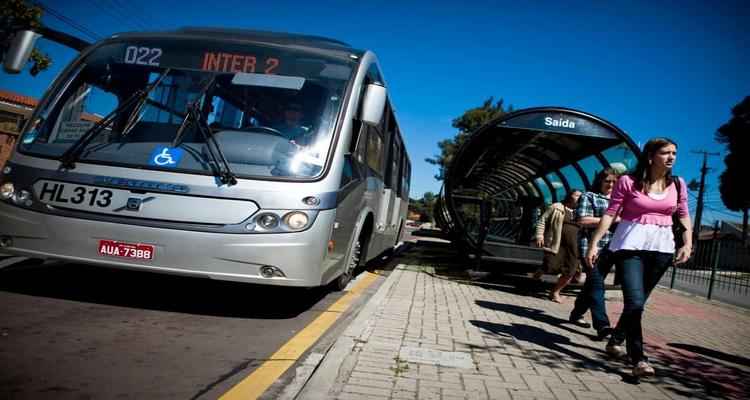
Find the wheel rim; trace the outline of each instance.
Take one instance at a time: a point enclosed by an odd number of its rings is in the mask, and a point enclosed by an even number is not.
[[[345,272],[345,275],[352,276],[354,271],[359,264],[360,257],[361,253],[361,245],[359,240],[357,240],[354,245],[352,252],[352,256]]]

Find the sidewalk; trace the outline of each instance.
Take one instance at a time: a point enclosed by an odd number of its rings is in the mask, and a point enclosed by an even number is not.
[[[593,341],[595,331],[568,324],[567,319],[574,297],[566,296],[566,303],[559,304],[546,300],[542,291],[518,289],[512,285],[480,285],[433,273],[441,260],[432,249],[416,246],[401,256],[401,262],[345,332],[337,340],[298,397],[304,399],[653,399],[711,398],[745,399],[750,391],[750,313],[738,308],[709,302],[661,289],[656,289],[648,303],[644,326],[647,352],[657,372],[657,377],[635,383],[630,375],[630,367],[622,361],[608,359],[603,350],[605,343]],[[621,300],[612,295],[607,305],[611,318],[616,319],[622,308]]]

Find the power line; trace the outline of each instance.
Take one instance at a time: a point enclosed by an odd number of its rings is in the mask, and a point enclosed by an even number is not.
[[[41,8],[48,14],[67,24],[76,30],[92,39],[92,40],[97,41],[101,39],[101,35],[100,35],[71,19],[59,12],[40,2],[35,3]]]
[[[134,7],[132,3],[125,2],[125,3],[118,0],[108,0],[114,7],[118,8],[123,11],[127,15],[131,15],[135,16],[134,20],[136,20],[140,29],[145,30],[153,29],[153,27],[148,25],[155,25],[154,21],[151,15],[147,13],[142,13]],[[150,21],[148,24],[143,21]]]
[[[132,16],[124,14],[118,10],[114,8],[112,3],[110,2],[109,6],[105,4],[101,4],[97,1],[93,0],[89,2],[100,10],[108,14],[115,21],[120,23],[125,22],[126,24],[135,28],[134,30],[141,30],[142,28],[136,25],[137,19],[133,19]]]
[[[124,25],[130,23],[125,18],[119,15],[115,15],[115,13],[108,8],[103,6],[96,1],[89,1],[88,3],[94,8],[98,9],[100,12],[98,13],[101,18],[106,14],[106,16],[114,21],[119,23],[119,25]]]

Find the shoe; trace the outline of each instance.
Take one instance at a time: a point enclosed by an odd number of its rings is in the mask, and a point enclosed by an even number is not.
[[[623,346],[615,344],[607,344],[606,348],[605,349],[607,354],[608,354],[613,357],[618,358],[624,357],[627,353]]]
[[[608,326],[601,329],[597,332],[596,340],[598,341],[602,341],[608,337],[613,333],[614,329]]]
[[[592,324],[588,323],[583,317],[574,318],[576,317],[571,316],[568,321],[574,325],[584,328],[590,328]]]
[[[639,361],[633,369],[632,374],[636,377],[642,377],[653,376],[655,375],[655,371],[653,367],[651,367],[649,363],[645,361]]]

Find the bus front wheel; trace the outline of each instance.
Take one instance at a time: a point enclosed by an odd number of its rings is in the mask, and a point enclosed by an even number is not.
[[[346,264],[344,272],[336,279],[335,284],[335,289],[340,291],[345,289],[347,285],[353,277],[356,270],[360,263],[361,255],[361,238],[358,238],[353,245],[351,252]]]

